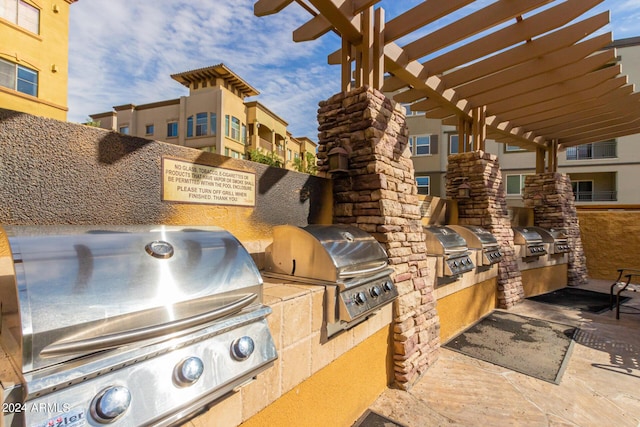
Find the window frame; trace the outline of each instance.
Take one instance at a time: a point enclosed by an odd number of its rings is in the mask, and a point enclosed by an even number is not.
[[[430,176],[416,176],[415,179],[418,192],[418,194],[425,195],[430,195],[430,190],[431,186],[430,181]],[[426,180],[426,184],[422,183],[421,185],[420,180]],[[426,188],[426,193],[420,191],[420,190]]]
[[[28,96],[38,97],[39,85],[39,73],[37,70],[0,58],[0,63],[4,63],[6,68],[9,72],[7,81],[12,79],[12,86],[0,85],[1,86]],[[20,74],[21,70],[23,72],[29,73],[34,77],[34,81],[27,80],[22,76]],[[32,88],[31,92],[24,90],[25,85]]]
[[[4,19],[12,24],[17,26],[36,35],[40,35],[41,28],[41,8],[30,2],[23,0],[16,0],[11,2],[12,7],[9,9],[4,8],[0,18]],[[33,12],[35,19],[32,19],[28,16],[29,12]],[[6,3],[6,0],[2,0]],[[9,16],[10,13],[13,16]]]
[[[146,125],[145,126],[145,135],[154,135],[154,133],[155,129],[154,124],[148,124]]]
[[[523,195],[523,191],[525,184],[525,177],[533,174],[506,174],[505,177],[505,193],[507,197],[514,197],[521,196]],[[513,176],[517,176],[519,177],[519,181],[518,185],[519,185],[518,193],[510,193],[509,191],[509,187],[508,182],[510,177],[515,177]]]
[[[195,128],[194,136],[198,137],[201,136],[208,136],[208,129],[209,115],[205,111],[200,113],[196,113],[194,122]]]
[[[431,135],[417,135],[413,137],[414,139],[414,144],[413,144],[415,152],[414,154],[417,156],[423,156],[432,155],[431,152]],[[419,140],[426,138],[428,142],[425,145],[424,143],[421,145]],[[428,152],[424,153],[419,152],[420,148],[423,148],[426,147]]]
[[[171,138],[178,137],[179,135],[179,125],[178,121],[171,121],[167,123],[167,138]],[[174,128],[175,128],[175,133],[170,131]]]

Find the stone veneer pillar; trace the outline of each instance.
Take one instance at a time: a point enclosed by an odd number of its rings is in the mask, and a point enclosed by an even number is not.
[[[584,250],[581,239],[579,224],[570,178],[565,174],[553,172],[526,176],[523,198],[525,207],[534,208],[534,225],[548,229],[552,228],[564,230],[567,234],[571,251],[568,256],[568,286],[576,286],[586,284],[588,280],[588,275]]]
[[[425,237],[422,226],[413,166],[408,148],[408,132],[402,108],[379,91],[365,86],[349,92],[338,94],[319,104],[318,117],[319,129],[318,168],[323,174],[328,171],[328,152],[337,146],[348,151],[349,172],[333,175],[334,197],[334,222],[352,224],[370,233],[386,247],[394,273],[392,277],[400,295],[394,305],[393,340],[393,355],[396,386],[408,390],[436,359],[439,346],[439,321],[435,307],[432,273],[427,266]]]
[[[458,220],[460,225],[469,225],[480,226],[491,232],[500,244],[504,255],[498,266],[498,308],[510,308],[525,298],[521,273],[518,267],[514,243],[514,233],[512,229],[506,204],[506,194],[502,181],[502,177],[497,156],[481,151],[474,151],[450,156],[448,161],[446,191],[447,199],[456,200],[458,205]],[[458,199],[458,186],[465,182],[470,185],[470,197],[466,199]]]

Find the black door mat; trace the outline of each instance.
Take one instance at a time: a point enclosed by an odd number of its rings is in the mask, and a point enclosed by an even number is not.
[[[367,410],[355,423],[352,427],[406,427],[405,425],[392,420],[384,416],[370,410]]]
[[[559,384],[572,348],[573,338],[576,329],[567,325],[522,316],[499,311],[494,311],[474,325],[449,341],[444,347],[481,360],[555,384]]]
[[[610,309],[610,294],[587,290],[579,288],[566,287],[544,294],[527,298],[529,300],[535,301],[543,303],[568,307],[594,313],[601,313]],[[621,296],[621,304],[631,298]]]

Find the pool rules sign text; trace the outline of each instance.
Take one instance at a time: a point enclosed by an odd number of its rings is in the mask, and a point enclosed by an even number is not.
[[[228,169],[187,162],[164,157],[162,161],[162,200],[167,201],[189,203],[212,204],[255,207],[255,194],[256,182],[255,173]]]

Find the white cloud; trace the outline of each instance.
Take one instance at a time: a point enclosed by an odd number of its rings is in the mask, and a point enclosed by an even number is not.
[[[275,15],[259,18],[253,15],[254,0],[177,0],[170,2],[147,0],[82,0],[71,5],[69,48],[70,64],[68,121],[81,122],[90,114],[108,111],[114,106],[129,103],[140,104],[175,98],[187,93],[187,89],[169,77],[173,74],[222,62],[261,92],[258,100],[289,123],[289,130],[295,135],[316,138],[317,130],[316,114],[318,102],[329,97],[340,90],[339,67],[327,65],[327,55],[339,47],[338,37],[331,33],[313,42],[297,43],[292,42],[292,32],[311,17],[306,11],[294,4]],[[640,35],[637,26],[640,13],[640,0],[606,0],[591,12],[611,9],[612,27],[615,39]],[[377,4],[385,8],[387,21],[417,5],[421,0],[384,0]],[[464,9],[468,13],[475,8],[486,5],[493,0],[478,0]],[[447,16],[439,24],[453,20],[456,16]]]

